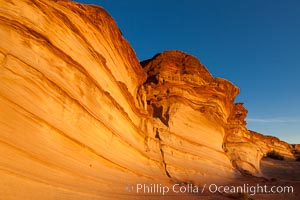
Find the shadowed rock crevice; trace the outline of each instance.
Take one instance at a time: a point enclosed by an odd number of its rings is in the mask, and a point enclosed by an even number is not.
[[[167,164],[165,160],[165,156],[164,154],[162,141],[160,137],[159,132],[160,131],[156,130],[155,138],[158,139],[159,143],[159,147],[161,155],[162,161],[164,167],[165,173],[167,176],[167,177],[172,178],[170,174],[167,169]]]
[[[153,117],[155,118],[159,118],[163,124],[167,126],[168,128],[169,124],[168,126],[169,118],[169,109],[168,107],[166,111],[164,107],[165,106],[159,106],[153,105]]]

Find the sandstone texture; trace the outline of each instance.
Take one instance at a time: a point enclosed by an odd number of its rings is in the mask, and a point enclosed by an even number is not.
[[[135,195],[125,190],[128,185],[139,183],[158,183],[165,184],[182,183],[227,182],[241,177],[245,172],[262,177],[260,160],[269,150],[275,150],[290,158],[295,147],[270,136],[266,136],[247,130],[245,120],[247,111],[241,103],[233,103],[240,89],[225,79],[213,77],[197,58],[181,51],[168,51],[158,54],[151,59],[139,63],[134,51],[122,35],[116,24],[106,11],[99,7],[66,1],[34,0],[0,0],[0,172],[0,195],[5,199],[133,199]],[[148,196],[140,196],[135,199],[150,199]]]
[[[284,158],[295,159],[293,152],[293,146],[275,137],[270,136],[266,136],[247,129],[245,119],[248,111],[244,107],[242,103],[236,103],[232,112],[228,120],[226,135],[224,139],[224,150],[230,155],[233,165],[242,172],[244,172],[259,176],[263,175],[260,170],[260,161],[262,157],[266,156],[269,151],[275,151],[286,157]]]
[[[142,62],[142,66],[148,75],[146,82],[143,86],[143,90],[145,90],[148,107],[148,111],[154,118],[155,137],[159,139],[164,156],[167,170],[170,176],[181,180],[189,177],[189,181],[199,181],[204,179],[205,177],[210,180],[216,177],[224,179],[229,178],[234,178],[238,173],[232,166],[230,159],[224,151],[222,147],[224,137],[226,133],[226,123],[233,107],[233,100],[239,89],[227,80],[212,77],[205,67],[195,57],[179,51],[167,51],[157,55],[153,59]]]

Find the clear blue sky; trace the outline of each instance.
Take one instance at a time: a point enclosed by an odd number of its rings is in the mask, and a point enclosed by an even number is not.
[[[236,101],[243,102],[248,110],[247,127],[252,130],[277,137],[291,143],[300,143],[300,1],[296,0],[173,0],[151,0],[147,1],[135,0],[78,0],[83,3],[96,4],[105,8],[117,22],[124,36],[131,44],[140,60],[148,59],[159,52],[172,49],[182,50],[195,56],[203,63],[214,76],[226,78],[242,89]]]

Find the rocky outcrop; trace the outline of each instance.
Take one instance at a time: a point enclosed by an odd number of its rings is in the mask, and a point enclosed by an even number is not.
[[[32,0],[13,0],[9,1],[0,1],[0,114],[0,183],[1,196],[6,199],[118,199],[127,184],[133,182],[146,182],[155,179],[167,180],[162,162],[158,140],[148,140],[152,151],[146,151],[145,136],[150,119],[143,109],[139,107],[136,99],[137,89],[146,77],[132,49],[119,30],[112,18],[101,8],[64,1]]]
[[[234,99],[240,90],[227,80],[213,77],[208,71],[195,57],[179,51],[169,51],[161,53],[149,60],[139,63],[133,50],[124,38],[114,21],[103,8],[90,5],[84,5],[68,1],[29,0],[0,1],[0,155],[0,187],[1,197],[11,199],[133,199],[125,189],[135,183],[155,183],[168,184],[176,182],[185,183],[201,183],[211,181],[228,181],[240,176],[240,171],[248,171],[254,174],[260,174],[259,161],[263,154],[273,148],[288,155],[289,145],[278,140],[248,131],[245,126],[246,111],[241,104],[234,104]]]
[[[226,136],[224,140],[224,148],[226,152],[230,155],[231,160],[234,166],[242,172],[248,173],[259,176],[263,175],[260,170],[260,161],[262,157],[267,155],[267,153],[274,150],[279,153],[285,157],[294,159],[294,156],[292,152],[293,149],[291,145],[278,139],[278,138],[270,136],[266,136],[247,129],[245,119],[248,111],[244,108],[242,103],[236,103],[232,112],[228,120],[227,128],[226,132]]]
[[[273,150],[277,152],[283,156],[288,159],[294,159],[293,151],[294,149],[292,145],[280,140],[279,138],[272,136],[267,136],[250,130],[249,133],[251,139],[260,149],[264,155],[265,156],[266,156],[268,152],[273,151]]]
[[[172,177],[181,180],[187,179],[189,181],[199,182],[200,180],[218,178],[224,179],[237,176],[237,172],[232,166],[230,160],[222,148],[223,140],[225,133],[225,126],[227,119],[231,112],[233,99],[237,94],[239,89],[231,83],[226,80],[212,77],[206,68],[195,57],[179,51],[166,51],[149,60],[142,62],[143,67],[149,76],[142,88],[145,92],[148,111],[153,116],[154,120],[155,137],[159,139],[161,143],[161,149],[164,154],[164,158],[167,172]]]
[[[300,152],[300,144],[293,144],[292,147],[293,145],[293,150],[298,151]]]
[[[255,143],[251,138],[250,134],[246,127],[246,123],[245,119],[248,111],[244,108],[242,103],[238,103],[234,105],[234,109],[229,117],[226,132],[226,136],[224,139],[224,149],[230,157],[233,165],[238,169],[243,172],[249,173],[257,175],[260,175],[260,159],[262,158],[263,154],[259,147]]]

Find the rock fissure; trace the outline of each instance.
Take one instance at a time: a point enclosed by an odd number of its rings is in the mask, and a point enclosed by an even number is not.
[[[167,168],[167,164],[165,160],[165,157],[163,147],[162,141],[160,137],[159,131],[157,129],[156,132],[155,138],[158,139],[159,145],[159,149],[161,154],[162,162],[165,172],[166,176],[170,178],[172,178]]]

